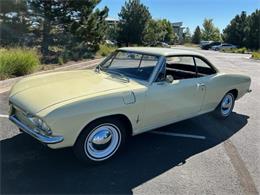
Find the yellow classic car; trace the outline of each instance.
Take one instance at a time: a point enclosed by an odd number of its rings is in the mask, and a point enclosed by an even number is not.
[[[232,74],[222,73],[201,54],[185,50],[164,48],[128,47],[118,49],[97,66],[95,70],[83,70],[58,72],[28,77],[21,80],[13,86],[9,99],[10,107],[10,120],[16,124],[20,129],[51,148],[73,147],[77,157],[86,162],[102,162],[111,158],[121,149],[128,137],[179,121],[213,111],[216,116],[223,119],[228,117],[232,111],[235,101],[250,91],[251,79],[247,76],[239,74]]]

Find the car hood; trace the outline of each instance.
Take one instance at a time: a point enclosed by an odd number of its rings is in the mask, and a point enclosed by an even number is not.
[[[102,92],[114,90],[127,87],[125,83],[117,79],[111,79],[110,76],[103,73],[97,73],[92,70],[81,70],[79,71],[70,71],[53,73],[34,76],[25,78],[21,80],[12,88],[10,96],[10,102],[23,109],[34,114],[46,108],[59,103],[79,97],[96,94]]]

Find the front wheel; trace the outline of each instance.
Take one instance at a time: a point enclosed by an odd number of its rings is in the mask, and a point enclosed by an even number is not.
[[[214,112],[215,116],[217,116],[219,118],[223,119],[227,118],[231,114],[234,107],[235,102],[235,98],[233,94],[234,93],[228,92],[223,98],[217,108],[216,108]]]
[[[102,119],[94,122],[87,126],[81,134],[76,142],[74,147],[74,151],[77,157],[85,162],[91,163],[95,163],[102,162],[111,158],[122,148],[125,142],[125,129],[121,122],[113,119],[112,118],[108,119]]]

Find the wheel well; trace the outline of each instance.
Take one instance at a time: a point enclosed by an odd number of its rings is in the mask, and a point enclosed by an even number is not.
[[[231,92],[233,94],[235,99],[237,98],[238,94],[238,90],[237,89],[233,89],[228,92]]]
[[[128,117],[122,114],[114,114],[116,115],[111,115],[98,118],[92,121],[86,125],[84,129],[89,125],[94,122],[105,118],[107,119],[108,118],[118,119],[119,120],[125,125],[127,136],[131,136],[133,131],[132,126],[132,124]]]

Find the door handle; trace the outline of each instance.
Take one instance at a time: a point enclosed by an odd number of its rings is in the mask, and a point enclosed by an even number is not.
[[[165,85],[167,83],[165,82],[158,82],[157,85]]]
[[[197,87],[204,87],[206,85],[203,83],[197,83]]]

